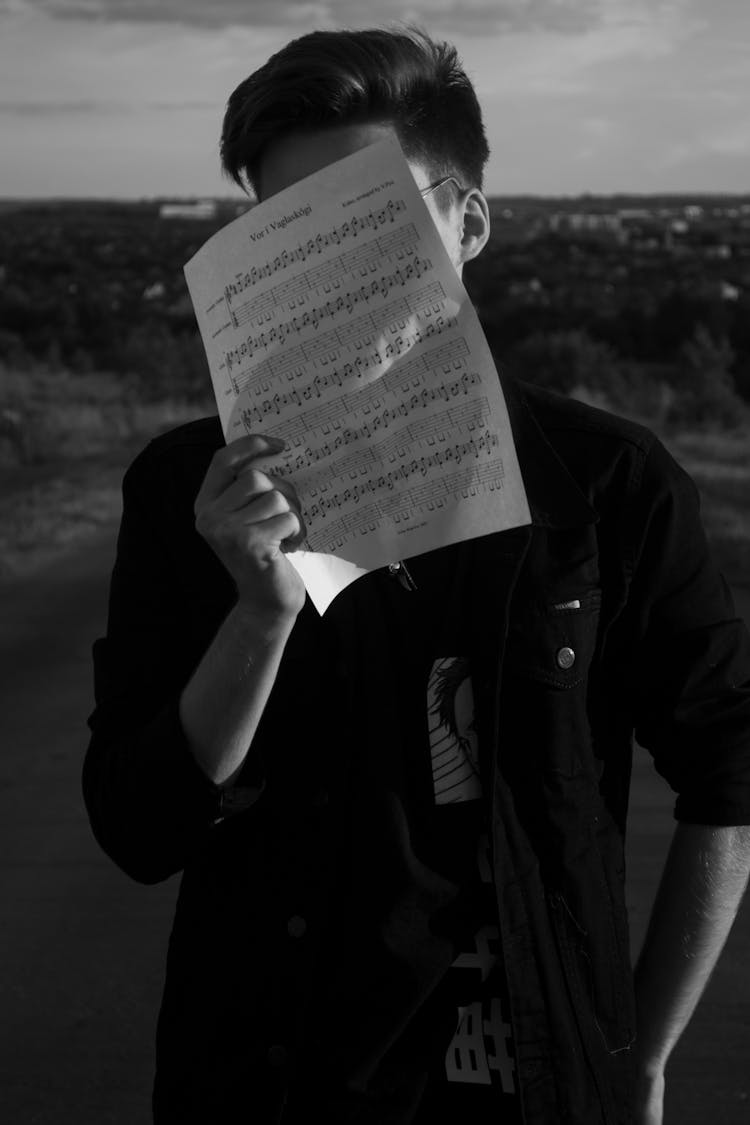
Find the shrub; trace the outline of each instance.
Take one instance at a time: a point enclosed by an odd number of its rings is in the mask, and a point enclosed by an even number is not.
[[[573,387],[582,386],[593,388],[606,395],[621,393],[623,382],[622,362],[612,348],[605,343],[591,338],[586,331],[576,329],[546,333],[540,332],[534,333],[510,348],[504,358],[505,362],[517,377],[554,390],[569,393]]]
[[[737,393],[730,367],[734,359],[734,352],[725,336],[716,341],[704,324],[698,324],[691,338],[682,346],[673,402],[667,421],[679,425],[708,423],[731,427],[746,417],[747,409]]]

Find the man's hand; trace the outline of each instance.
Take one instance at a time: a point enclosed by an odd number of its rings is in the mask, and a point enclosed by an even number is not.
[[[637,1074],[634,1107],[634,1125],[663,1125],[663,1108],[665,1085],[664,1070],[660,1070],[654,1073],[647,1073],[643,1071]]]
[[[215,452],[194,504],[196,529],[214,551],[234,580],[238,593],[238,603],[260,620],[297,616],[305,601],[305,586],[283,551],[300,544],[305,535],[299,499],[290,482],[254,468],[253,460],[278,454],[285,445],[281,440],[260,435],[250,435],[235,440]]]

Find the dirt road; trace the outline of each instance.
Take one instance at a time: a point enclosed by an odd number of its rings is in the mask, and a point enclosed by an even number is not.
[[[91,644],[104,630],[108,581],[114,556],[115,526],[75,554],[24,581],[0,584],[0,899],[2,906],[0,933],[0,1120],[16,1125],[149,1125],[153,1035],[176,880],[154,888],[132,884],[101,854],[91,836],[80,794],[80,768],[87,740],[86,718],[93,708]],[[750,1116],[750,911],[746,903],[704,1000],[670,1067],[666,1125],[742,1125]],[[671,826],[671,795],[640,756],[636,765],[631,826],[629,896],[635,946],[639,943]],[[750,595],[741,595],[742,613],[750,619]]]

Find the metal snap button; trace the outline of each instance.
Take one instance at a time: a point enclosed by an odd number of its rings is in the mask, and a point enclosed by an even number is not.
[[[267,1050],[267,1060],[271,1065],[281,1067],[287,1062],[287,1052],[285,1047],[280,1044],[274,1044]]]
[[[306,921],[302,916],[294,915],[288,919],[287,927],[289,935],[296,938],[303,936],[306,931],[307,925]]]
[[[566,670],[572,667],[576,659],[574,650],[568,646],[564,646],[557,651],[556,658],[556,663],[561,669]]]

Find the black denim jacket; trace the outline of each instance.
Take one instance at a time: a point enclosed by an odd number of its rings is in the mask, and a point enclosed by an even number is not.
[[[634,734],[676,793],[675,816],[681,821],[719,825],[750,824],[750,640],[706,546],[695,485],[652,433],[643,427],[526,384],[502,381],[533,519],[531,525],[471,541],[462,547],[472,580],[466,592],[479,743],[489,755],[494,873],[512,1012],[516,1058],[527,1125],[625,1125],[630,1122],[634,1012],[624,881],[623,849]],[[317,614],[309,600],[298,617],[249,759],[235,789],[225,793],[204,776],[189,752],[176,710],[181,692],[236,598],[233,581],[194,527],[193,503],[214,451],[224,444],[218,417],[180,427],[152,441],[124,474],[123,514],[111,584],[107,634],[93,645],[96,704],[83,774],[84,795],[95,837],[113,861],[136,880],[152,884],[183,870],[157,1038],[156,1121],[232,1120],[224,1094],[245,1074],[258,1122],[279,1120],[294,1070],[294,1014],[315,957],[315,921],[326,908],[326,850],[334,845],[335,825],[319,798],[290,777],[288,802],[263,801],[264,768],[280,738],[304,740],[304,715],[331,702],[321,697],[321,680],[305,674],[320,658],[311,645]],[[302,902],[312,937],[289,952],[288,920],[299,915]]]

